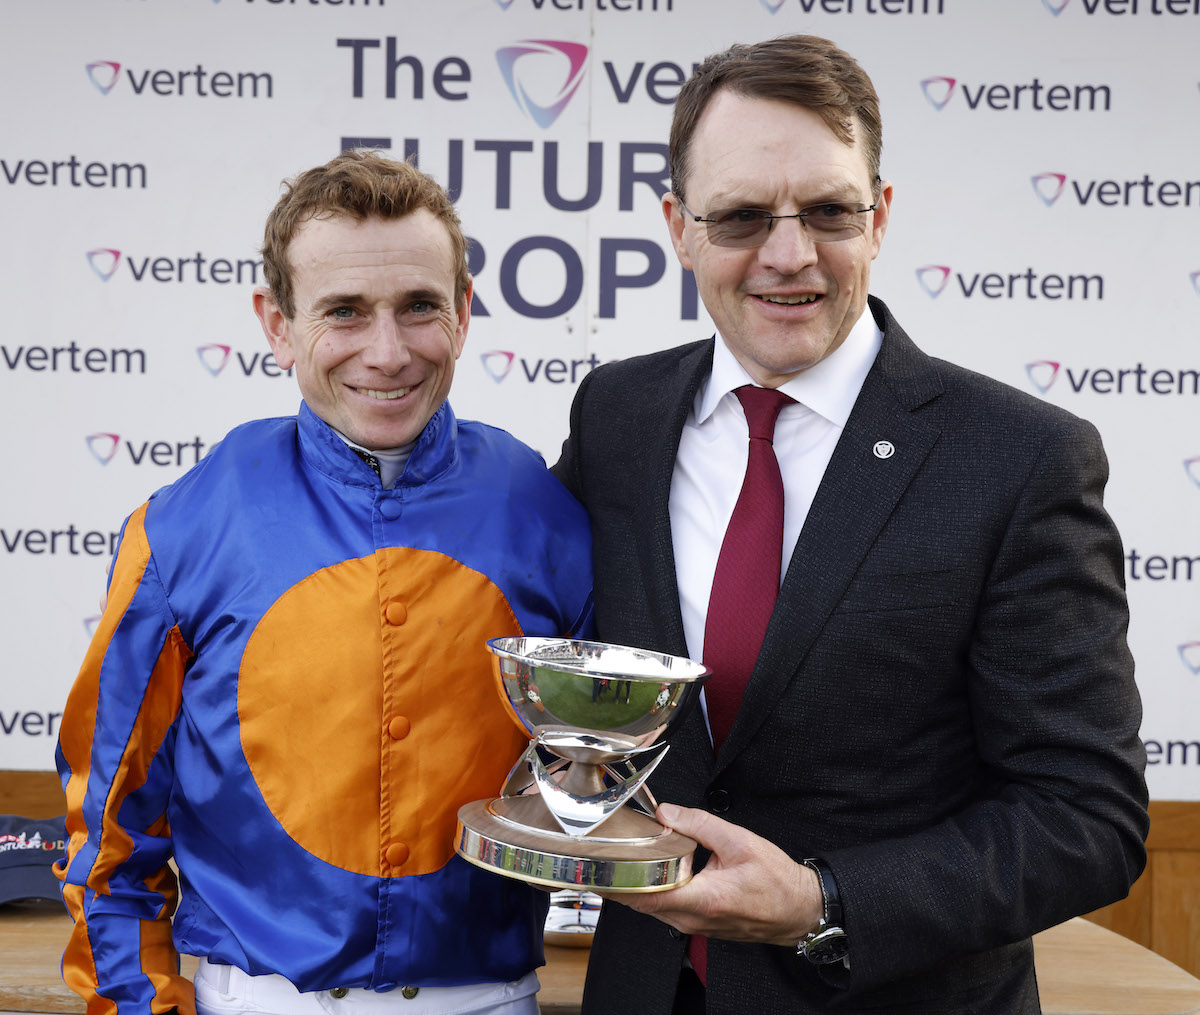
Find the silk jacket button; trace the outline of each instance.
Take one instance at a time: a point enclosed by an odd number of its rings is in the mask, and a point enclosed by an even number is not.
[[[391,738],[398,741],[406,738],[411,730],[411,722],[407,717],[397,716],[390,721],[388,725],[388,733]]]
[[[403,843],[393,843],[386,848],[385,855],[388,864],[393,867],[398,867],[403,865],[409,857],[410,852],[409,847]]]
[[[393,602],[388,604],[385,610],[385,616],[388,623],[394,626],[403,625],[406,621],[408,612],[405,604],[398,602]]]
[[[402,510],[402,505],[397,499],[388,499],[381,502],[379,509],[382,516],[388,520],[394,520],[400,517]]]

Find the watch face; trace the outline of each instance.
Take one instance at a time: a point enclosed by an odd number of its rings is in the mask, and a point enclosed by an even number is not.
[[[805,955],[812,963],[824,965],[842,960],[849,953],[849,941],[844,931],[838,927],[833,927],[824,930],[814,936],[807,944],[805,950]]]

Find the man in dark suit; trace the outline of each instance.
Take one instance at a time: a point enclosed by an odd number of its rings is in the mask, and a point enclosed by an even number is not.
[[[1101,503],[1108,468],[1096,429],[1066,412],[919,351],[867,285],[891,213],[892,185],[879,177],[881,134],[876,93],[861,67],[827,40],[798,36],[733,49],[705,60],[679,95],[671,135],[672,190],[662,201],[672,240],[719,331],[715,339],[601,367],[581,383],[557,474],[590,510],[595,534],[597,632],[605,640],[701,658],[714,669],[704,708],[684,721],[652,783],[663,822],[701,843],[694,880],[676,890],[608,900],[595,937],[584,1001],[585,1015],[877,1011],[929,1014],[1039,1012],[1030,935],[1124,896],[1145,865],[1146,801],[1139,701],[1127,645],[1121,542]]]

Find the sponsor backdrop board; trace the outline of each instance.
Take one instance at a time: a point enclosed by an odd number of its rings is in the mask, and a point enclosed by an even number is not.
[[[0,271],[12,319],[0,340],[3,604],[0,632],[0,768],[51,768],[60,709],[94,626],[106,567],[122,519],[156,488],[177,478],[240,420],[295,411],[298,391],[270,355],[250,308],[263,221],[285,178],[359,142],[410,155],[452,189],[473,244],[474,318],[451,396],[457,412],[508,428],[554,461],[578,380],[599,363],[707,336],[711,326],[667,244],[658,202],[667,185],[665,143],[673,100],[695,61],[725,45],[799,30],[831,37],[857,56],[878,84],[885,122],[884,174],[896,184],[892,224],[872,284],[923,348],[980,370],[1092,420],[1104,434],[1113,470],[1107,499],[1122,531],[1152,796],[1200,801],[1200,130],[1200,0],[367,0],[14,0],[0,14],[0,84],[6,97],[0,144],[4,235]]]

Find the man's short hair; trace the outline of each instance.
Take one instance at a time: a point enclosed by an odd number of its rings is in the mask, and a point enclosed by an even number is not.
[[[456,267],[455,300],[460,307],[465,299],[469,282],[466,241],[459,218],[445,190],[431,177],[406,162],[393,160],[373,150],[351,150],[284,183],[285,192],[267,218],[262,251],[265,276],[274,300],[286,319],[291,320],[295,313],[292,272],[287,250],[300,227],[308,220],[344,216],[360,222],[369,218],[398,219],[425,207],[446,226]]]
[[[745,98],[777,100],[803,106],[818,114],[840,142],[854,145],[856,123],[873,186],[878,177],[882,145],[882,129],[877,96],[871,80],[855,59],[827,39],[806,35],[790,35],[753,44],[738,44],[706,58],[682,88],[675,105],[669,145],[671,183],[674,194],[685,200],[691,143],[697,126],[712,97],[722,88]]]

